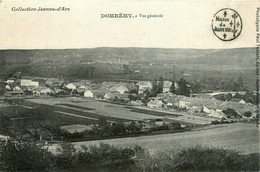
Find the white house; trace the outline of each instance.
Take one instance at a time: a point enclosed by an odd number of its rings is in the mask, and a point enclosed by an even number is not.
[[[245,104],[247,103],[243,100],[240,100],[239,103],[241,104]]]
[[[38,81],[34,81],[27,79],[21,79],[20,84],[22,86],[31,86],[38,87],[39,86],[39,82]]]
[[[21,90],[21,88],[17,86],[12,89],[14,90],[19,90],[17,91]]]
[[[4,87],[8,90],[11,90],[11,87],[8,85],[7,85]]]
[[[26,79],[21,79],[20,81],[20,85],[23,86],[31,86],[31,84],[32,80]]]
[[[203,108],[203,112],[208,113],[209,114],[213,112],[214,111],[204,106]]]
[[[46,89],[43,89],[39,92],[42,94],[47,94],[52,92],[53,91],[49,88],[44,88]]]
[[[209,114],[208,115],[208,116],[221,119],[227,119],[226,113],[225,115],[222,111],[216,110],[217,111],[213,111]]]
[[[37,81],[31,81],[31,86],[33,86],[38,87],[39,86],[39,82]]]
[[[94,97],[93,93],[89,90],[84,92],[84,97],[86,97],[93,98]]]
[[[5,81],[5,83],[10,84],[14,83],[14,80],[7,79],[9,80]]]
[[[70,83],[65,86],[65,87],[72,90],[76,89],[76,86],[74,84]]]

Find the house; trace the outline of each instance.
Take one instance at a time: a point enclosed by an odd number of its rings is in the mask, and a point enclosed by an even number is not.
[[[66,85],[65,88],[72,90],[76,89],[76,86],[74,84],[70,83]]]
[[[127,94],[119,94],[115,96],[115,99],[117,99],[117,102],[124,103],[129,103],[130,102],[129,95]]]
[[[243,99],[238,102],[241,104],[246,104],[246,103]]]
[[[93,92],[89,90],[84,92],[84,97],[93,98],[94,96]]]
[[[224,113],[220,110],[214,110],[216,111],[212,111],[209,115],[208,113],[208,116],[221,119],[227,119],[227,117],[225,113]]]
[[[202,110],[203,109],[199,106],[190,106],[188,109],[189,112],[194,113],[201,112]]]
[[[52,91],[50,88],[45,88],[41,90],[40,93],[41,94],[45,94],[46,95],[53,92]]]
[[[116,95],[117,94],[110,93],[106,93],[104,96],[104,100],[114,100],[114,99]]]
[[[86,90],[88,88],[86,86],[82,85],[77,88],[82,89]]]
[[[208,113],[209,114],[213,112],[214,110],[209,109],[208,107],[204,106],[203,108],[203,112]]]
[[[5,83],[10,84],[14,83],[14,80],[10,79],[9,79],[5,81]]]
[[[39,86],[39,82],[37,81],[31,81],[31,86],[33,86],[38,87]]]
[[[119,86],[114,90],[120,94],[125,94],[123,93],[129,92],[128,88],[124,87],[126,86],[121,85]]]
[[[179,106],[178,104],[179,108],[184,109],[188,109],[189,107],[190,102],[181,100],[180,102],[179,100]]]
[[[143,102],[140,100],[132,101],[131,99],[131,103],[130,101],[131,105],[139,106],[143,105]]]
[[[25,86],[25,87],[29,86],[38,87],[39,86],[39,82],[38,81],[34,81],[27,79],[21,79],[20,82],[20,86]]]
[[[163,93],[166,93],[170,92],[170,89],[172,85],[172,82],[168,81],[163,81]]]
[[[31,90],[35,96],[40,96],[42,90],[46,89],[46,87],[38,86],[40,87],[35,87],[31,89]]]
[[[138,90],[138,94],[144,93],[145,90],[151,90],[152,88],[152,83],[149,81],[141,81],[136,84],[139,88]]]
[[[11,90],[11,87],[8,85],[6,85],[5,88],[7,90]]]
[[[157,99],[153,99],[151,100],[147,103],[147,106],[150,108],[161,108],[165,106],[165,105],[162,101],[162,100]]]
[[[14,90],[21,90],[21,88],[17,86],[12,89]]]
[[[25,79],[21,79],[20,82],[20,86],[30,86],[32,81],[33,80]]]
[[[4,141],[2,140],[6,141],[11,138],[9,136],[1,135],[0,133],[0,140]]]

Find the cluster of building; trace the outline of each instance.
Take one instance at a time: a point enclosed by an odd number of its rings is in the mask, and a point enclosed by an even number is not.
[[[37,97],[52,95],[65,95],[82,97],[93,98],[105,101],[110,101],[118,103],[130,104],[137,106],[145,106],[156,109],[170,109],[168,108],[183,110],[187,111],[189,113],[198,113],[205,114],[209,116],[222,119],[227,117],[222,111],[228,108],[235,109],[241,117],[246,111],[252,112],[254,117],[255,107],[242,100],[238,100],[226,102],[215,99],[211,94],[197,94],[195,97],[193,96],[188,97],[174,94],[169,91],[173,83],[169,81],[163,81],[163,92],[155,97],[152,97],[147,100],[146,96],[152,89],[152,83],[149,81],[140,81],[136,83],[109,82],[97,83],[91,82],[87,80],[82,80],[75,82],[70,82],[55,78],[25,78],[23,79],[13,77],[5,81],[5,96],[22,96],[29,95]],[[175,82],[175,88],[178,89],[178,84]]]

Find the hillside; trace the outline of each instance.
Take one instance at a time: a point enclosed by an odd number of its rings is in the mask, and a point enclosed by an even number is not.
[[[16,64],[18,63],[23,64],[45,63],[50,62],[62,63],[73,63],[95,61],[110,62],[119,61],[117,60],[140,62],[149,62],[170,63],[193,64],[204,64],[245,66],[249,66],[254,65],[255,53],[255,48],[227,49],[219,50],[215,50],[181,49],[172,49],[150,48],[95,48],[93,49],[80,49],[58,50],[0,50],[0,65],[2,66]]]

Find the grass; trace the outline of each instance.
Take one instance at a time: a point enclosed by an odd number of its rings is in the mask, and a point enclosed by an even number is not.
[[[62,104],[64,103],[59,103],[54,105],[61,105],[62,106],[74,108],[82,110],[94,110],[96,109],[86,107],[78,106],[70,104],[64,104],[66,103]]]
[[[172,114],[161,112],[150,110],[141,109],[132,107],[123,107],[126,108],[131,109],[131,112],[135,112],[140,113],[151,115],[157,116],[161,116],[176,117],[180,116],[182,115]]]

